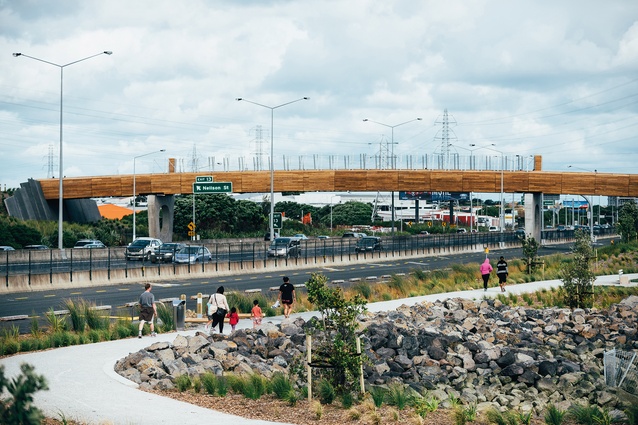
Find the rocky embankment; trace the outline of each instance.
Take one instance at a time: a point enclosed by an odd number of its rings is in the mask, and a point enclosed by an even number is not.
[[[445,403],[451,393],[468,403],[489,404],[499,407],[542,410],[550,402],[564,409],[574,402],[593,404],[610,408],[617,407],[618,400],[604,382],[603,353],[609,349],[638,350],[636,320],[638,313],[638,297],[630,297],[606,310],[590,309],[539,309],[503,306],[498,300],[473,300],[456,299],[430,304],[422,304],[367,316],[361,320],[364,349],[369,361],[363,370],[367,384],[381,385],[399,381],[421,390],[426,389]],[[184,374],[194,376],[209,372],[220,375],[225,372],[254,372],[269,376],[278,371],[287,372],[293,364],[303,362],[305,347],[304,320],[298,319],[278,325],[266,324],[256,330],[238,330],[230,336],[209,336],[201,334],[191,337],[178,336],[172,344],[156,343],[117,362],[115,371],[145,388],[172,389],[175,377]]]

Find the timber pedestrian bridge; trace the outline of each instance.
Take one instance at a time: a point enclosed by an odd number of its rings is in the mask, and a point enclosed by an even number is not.
[[[542,171],[542,156],[534,156],[532,170],[418,169],[341,169],[319,170],[274,170],[274,192],[411,191],[510,193],[525,193],[526,227],[528,233],[540,236],[541,194],[597,195],[627,197],[638,197],[638,175],[594,172],[582,172]],[[160,237],[165,241],[172,240],[173,196],[179,194],[191,194],[197,176],[204,174],[212,176],[215,182],[232,182],[233,193],[270,193],[270,171],[205,171],[194,173],[174,173],[174,160],[170,159],[168,173],[64,178],[63,183],[66,214],[73,220],[73,210],[81,215],[86,207],[81,201],[89,198],[133,196],[134,181],[136,195],[149,195],[149,227],[151,235]],[[5,201],[10,214],[24,218],[46,219],[57,220],[57,214],[54,208],[47,209],[45,204],[56,204],[59,196],[59,179],[43,179],[23,184],[14,197]],[[41,202],[32,200],[39,195]],[[160,214],[163,218],[160,229]]]

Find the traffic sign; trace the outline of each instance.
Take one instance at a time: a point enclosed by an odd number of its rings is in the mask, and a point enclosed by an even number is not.
[[[189,237],[195,236],[196,234],[196,232],[194,231],[189,231],[188,234]]]
[[[193,193],[198,194],[225,193],[229,193],[232,192],[232,182],[217,182],[213,183],[193,183]]]
[[[282,227],[282,213],[278,212],[280,213],[275,212],[273,216],[273,228],[281,229]]]
[[[196,227],[195,223],[194,222],[190,222],[187,226],[190,231],[194,231]]]
[[[213,177],[211,176],[197,176],[196,178],[196,182],[199,183],[209,183],[213,182]]]

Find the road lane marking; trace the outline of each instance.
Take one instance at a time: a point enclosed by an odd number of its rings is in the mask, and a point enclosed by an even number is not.
[[[70,295],[78,295],[82,294],[82,292],[71,292]]]
[[[128,291],[131,289],[129,288],[118,288],[119,291]]]
[[[57,296],[53,294],[51,295],[46,295],[43,297],[48,298],[55,297]]]
[[[108,291],[104,290],[96,290],[96,293],[105,293]]]
[[[16,297],[15,300],[26,300],[29,298],[27,297]]]

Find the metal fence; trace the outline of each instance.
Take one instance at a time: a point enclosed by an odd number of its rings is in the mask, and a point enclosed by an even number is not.
[[[631,394],[638,395],[638,370],[636,364],[638,361],[637,357],[638,353],[618,350],[614,349],[604,352],[604,374],[606,385],[619,388]]]
[[[515,246],[521,243],[514,232],[440,234],[409,236],[383,236],[379,248],[369,252],[356,250],[358,238],[307,239],[301,241],[301,248],[296,256],[270,257],[267,249],[271,243],[262,241],[211,242],[191,245],[208,248],[211,260],[196,263],[178,264],[174,262],[151,262],[148,258],[141,260],[126,260],[126,247],[114,247],[102,249],[31,250],[7,251],[0,253],[0,280],[3,276],[8,288],[12,277],[20,276],[22,282],[29,285],[36,279],[40,282],[47,281],[52,284],[62,281],[69,282],[80,280],[106,280],[149,276],[172,276],[211,272],[246,270],[270,267],[281,267],[342,262],[364,259],[385,259],[459,251],[470,247],[491,248],[505,245]],[[570,241],[574,235],[569,232],[543,232],[543,238],[551,242]]]

